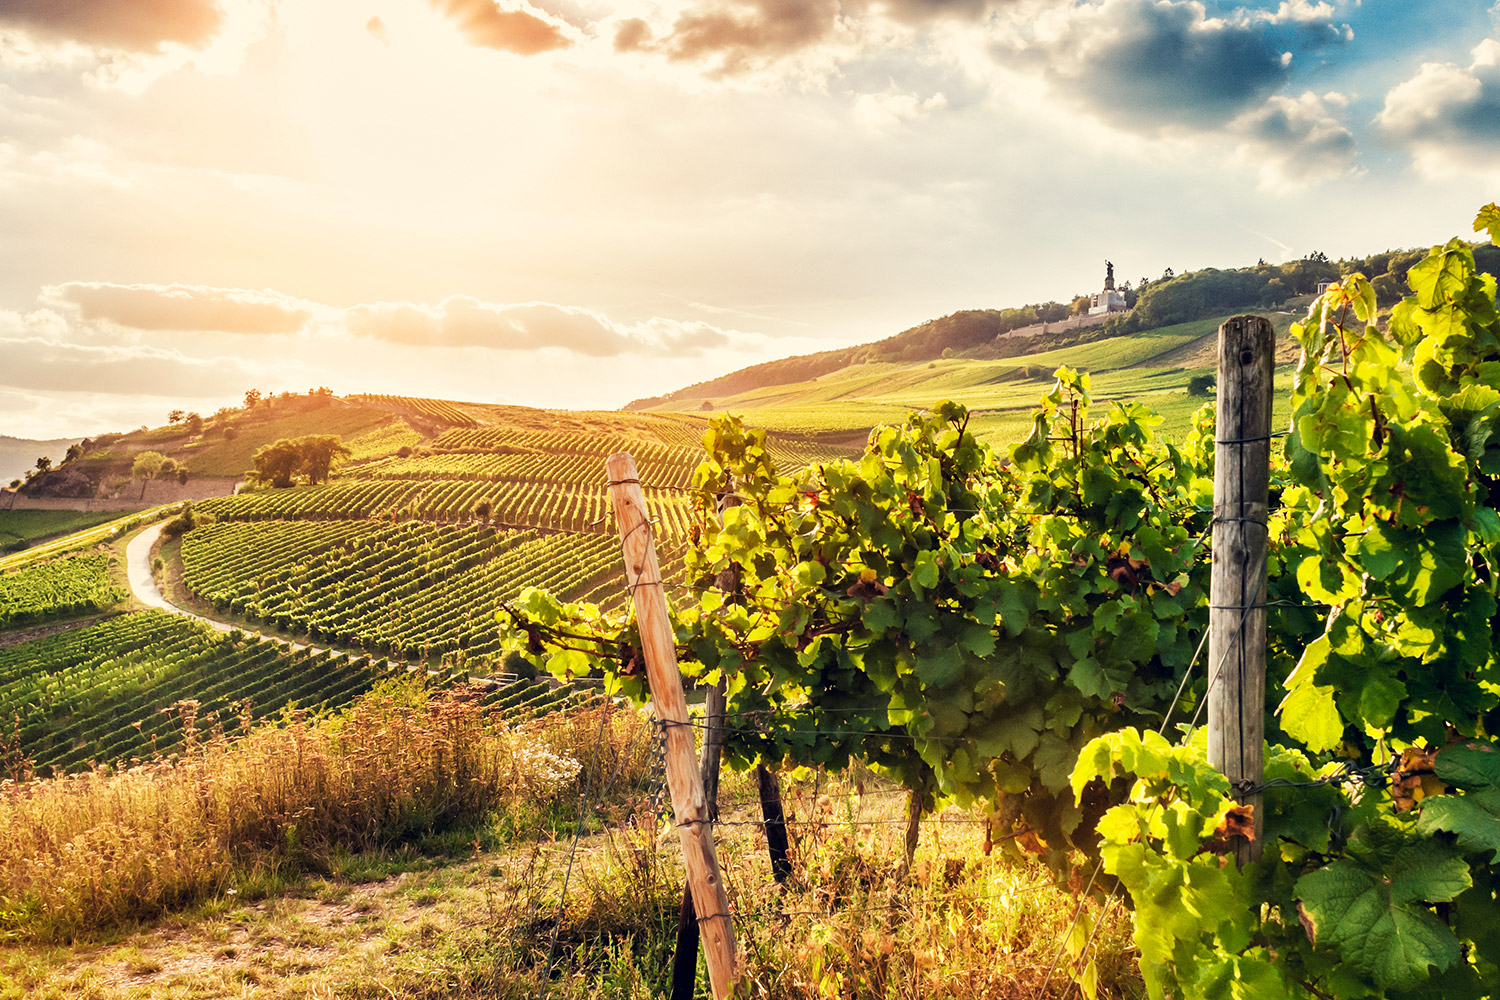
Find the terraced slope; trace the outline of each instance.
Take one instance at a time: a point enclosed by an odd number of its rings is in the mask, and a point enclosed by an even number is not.
[[[309,638],[380,655],[435,660],[462,651],[469,669],[481,674],[500,669],[495,613],[502,602],[514,600],[526,586],[539,586],[574,599],[610,602],[623,593],[623,566],[616,541],[600,533],[538,533],[482,526],[360,520],[343,522],[291,521],[220,522],[197,528],[184,535],[181,551],[184,584],[221,610],[251,622],[263,622]]]
[[[251,720],[262,719],[283,710],[342,706],[364,692],[389,671],[385,661],[295,650],[274,641],[219,633],[205,625],[157,610],[119,616],[95,625],[0,649],[0,717],[15,721],[20,746],[39,768],[80,769],[91,761],[108,762],[177,749],[185,739],[218,725],[232,733]]]

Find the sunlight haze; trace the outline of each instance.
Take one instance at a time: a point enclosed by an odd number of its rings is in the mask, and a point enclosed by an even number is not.
[[[1461,232],[1500,179],[1500,8],[1482,3],[1331,2],[1211,3],[1148,0],[957,2],[485,0],[98,0],[69,4],[10,0],[0,10],[0,432],[38,439],[160,422],[168,408],[226,406],[248,389],[387,393],[570,408],[612,408],[761,361],[874,340],[959,309],[1014,306],[1097,291],[1107,256],[1127,281],[1183,269],[1424,246]]]

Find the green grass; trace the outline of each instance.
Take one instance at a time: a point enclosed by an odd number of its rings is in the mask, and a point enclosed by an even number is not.
[[[1052,387],[1054,369],[1064,366],[1090,373],[1096,403],[1130,399],[1143,402],[1164,418],[1163,430],[1171,435],[1185,430],[1192,413],[1209,399],[1187,395],[1187,385],[1192,376],[1213,372],[1215,333],[1224,318],[1210,318],[1111,339],[996,360],[951,358],[913,364],[881,363],[860,364],[802,383],[763,387],[714,402],[714,412],[738,413],[751,426],[808,433],[843,431],[854,434],[877,423],[898,423],[909,412],[949,398],[967,405],[974,415],[970,425],[982,439],[996,446],[1014,443],[1030,432],[1030,412]],[[1292,313],[1269,314],[1284,345]],[[1276,419],[1286,417],[1284,393],[1279,398]]]
[[[19,551],[46,540],[118,519],[118,512],[88,512],[33,510],[0,510],[0,551]]]
[[[273,414],[269,420],[247,419],[238,427],[238,435],[232,440],[215,437],[205,438],[203,444],[180,453],[180,461],[186,462],[194,476],[238,476],[253,466],[253,455],[259,447],[277,440],[313,434],[335,434],[349,440],[392,421],[389,412],[358,406],[348,407],[327,407],[281,416]]]

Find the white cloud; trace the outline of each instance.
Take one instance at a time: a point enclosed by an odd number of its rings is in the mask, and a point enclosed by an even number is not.
[[[71,282],[44,288],[41,300],[58,308],[71,309],[84,321],[99,321],[145,331],[218,331],[251,334],[289,334],[301,331],[312,317],[316,306],[269,290],[222,289],[198,285],[116,284],[101,282]]]
[[[1406,147],[1420,168],[1429,173],[1444,174],[1465,170],[1494,174],[1500,170],[1496,165],[1500,149],[1500,41],[1490,38],[1473,47],[1469,66],[1438,62],[1424,63],[1416,75],[1390,89],[1376,123],[1389,136]]]
[[[1353,133],[1330,109],[1346,106],[1338,94],[1319,96],[1309,91],[1297,97],[1274,95],[1261,107],[1245,114],[1231,123],[1230,133],[1245,140],[1244,149],[1252,160],[1258,160],[1263,182],[1273,186],[1292,187],[1339,178],[1354,169],[1357,146]]]

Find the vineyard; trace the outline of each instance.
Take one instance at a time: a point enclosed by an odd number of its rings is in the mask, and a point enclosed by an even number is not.
[[[383,395],[361,394],[347,397],[349,401],[367,404],[416,417],[460,427],[477,426],[478,421],[450,402],[441,400]]]
[[[115,584],[110,573],[110,557],[102,553],[69,557],[0,573],[0,629],[42,621],[50,618],[88,613],[103,609],[123,601],[127,596],[124,589]]]
[[[173,751],[189,734],[185,727],[223,727],[226,732],[242,731],[245,725],[291,708],[337,707],[355,699],[388,671],[385,662],[297,650],[269,640],[223,635],[206,626],[160,612],[145,611],[0,650],[0,717],[13,721],[20,746],[36,766],[74,771],[93,761],[106,762]]]
[[[564,486],[528,482],[502,483],[462,480],[342,480],[327,484],[281,490],[266,490],[203,501],[197,509],[215,518],[244,521],[282,519],[329,520],[385,518],[453,522],[485,520],[508,527],[596,534],[608,534],[606,489],[603,484]],[[686,495],[671,491],[651,490],[648,499],[665,535],[684,539],[690,530],[689,505]]]
[[[1291,430],[1240,437],[1204,410],[1180,443],[1160,438],[1160,418],[1135,401],[1095,407],[1089,376],[1062,368],[1032,417],[1032,434],[999,454],[974,438],[966,407],[947,401],[873,434],[865,456],[785,475],[771,464],[764,435],[732,417],[715,420],[694,484],[705,529],[686,559],[696,599],[675,603],[656,648],[676,649],[684,674],[723,686],[723,723],[669,722],[721,731],[724,758],[740,767],[776,764],[843,770],[865,761],[910,791],[908,853],[920,818],[947,803],[976,804],[988,821],[987,845],[1038,858],[1080,886],[1105,889],[1106,911],[1127,894],[1146,992],[1153,997],[1492,999],[1500,976],[1500,684],[1494,623],[1500,587],[1493,568],[1500,539],[1500,323],[1494,278],[1477,270],[1472,246],[1455,238],[1409,270],[1410,295],[1382,317],[1372,284],[1357,273],[1330,288],[1291,331],[1301,349],[1290,391]],[[600,671],[638,700],[648,697],[638,661],[653,648],[645,624],[531,592],[501,614],[510,643],[563,677]],[[1213,764],[1199,721],[1225,660],[1247,649],[1252,620],[1270,688],[1254,778],[1233,782]],[[1228,448],[1265,453],[1281,438],[1266,501],[1229,508],[1213,477]],[[1057,971],[1094,996],[1100,962],[1080,899],[1037,996]],[[1211,568],[1237,572],[1242,601],[1214,603],[1230,641],[1217,662],[1204,663]],[[1252,580],[1215,550],[1224,523],[1269,540],[1267,562]],[[716,865],[699,864],[717,901],[692,890],[699,922],[716,919],[723,978],[736,954]],[[1265,353],[1237,352],[1221,368],[1263,363],[1261,416],[1274,412],[1271,325],[1259,319]],[[716,819],[677,812],[685,859]],[[1262,715],[1259,679],[1226,726]],[[1484,208],[1474,226],[1500,236],[1500,207]],[[719,511],[712,498],[732,489],[738,504]]]
[[[394,657],[436,658],[461,652],[472,668],[500,657],[499,637],[493,623],[496,609],[531,584],[579,599],[615,604],[622,595],[620,557],[614,541],[601,534],[537,534],[477,526],[450,526],[413,522],[222,521],[189,531],[182,541],[183,583],[222,610],[318,640]]]

